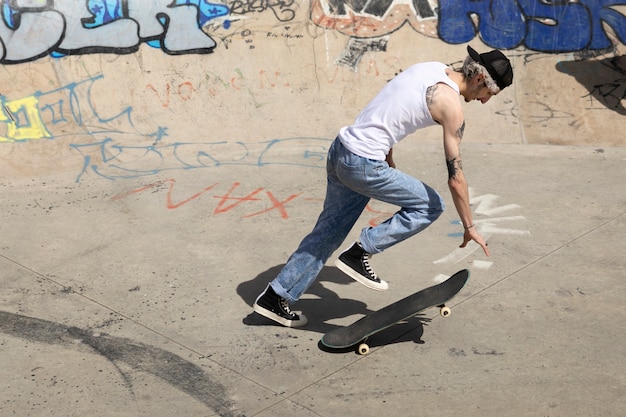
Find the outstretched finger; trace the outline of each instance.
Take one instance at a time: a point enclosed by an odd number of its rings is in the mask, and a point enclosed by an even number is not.
[[[489,244],[485,242],[484,245],[481,245],[486,255],[486,256],[490,256],[490,251],[488,245]]]

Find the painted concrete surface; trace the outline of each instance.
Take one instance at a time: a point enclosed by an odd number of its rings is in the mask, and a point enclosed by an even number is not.
[[[488,10],[485,2],[395,2],[366,9],[339,3],[216,3],[179,1],[174,11],[156,2],[89,2],[90,10],[75,2],[17,2],[5,10],[2,26],[2,118],[0,127],[0,415],[4,416],[342,416],[346,415],[535,416],[620,416],[626,407],[624,368],[626,323],[624,303],[625,168],[623,4],[583,2],[550,6],[540,2],[515,2]],[[515,64],[515,83],[485,105],[466,103],[464,167],[470,182],[475,223],[489,240],[492,256],[487,258],[474,246],[460,251],[461,230],[446,187],[446,171],[438,128],[422,131],[396,146],[397,167],[439,189],[449,207],[442,217],[425,232],[373,258],[374,267],[391,285],[386,293],[373,292],[348,279],[329,262],[309,292],[293,307],[307,314],[311,323],[302,330],[277,328],[252,312],[252,302],[314,224],[325,192],[324,159],[331,139],[392,76],[415,61],[435,60],[458,66],[468,43],[480,50],[501,48]],[[322,334],[443,279],[464,267],[473,273],[468,285],[452,302],[452,315],[444,320],[432,309],[370,339],[371,355],[324,351],[317,345]],[[396,209],[372,201],[345,245],[364,227],[382,221]],[[503,25],[481,25],[492,12]]]
[[[177,176],[177,183],[137,181],[114,191],[100,185],[73,185],[71,175],[3,184],[2,305],[0,325],[3,415],[269,415],[427,415],[618,416],[624,408],[624,281],[623,237],[625,232],[624,148],[559,147],[473,144],[465,148],[466,169],[472,180],[475,217],[493,252],[489,259],[476,250],[458,251],[460,228],[451,209],[426,232],[372,259],[378,273],[390,281],[391,290],[379,294],[351,282],[329,263],[307,295],[294,307],[307,313],[311,322],[303,331],[273,326],[251,312],[251,303],[313,224],[323,193],[323,169],[282,166],[221,168],[218,178],[189,171]],[[466,267],[473,271],[469,284],[452,303],[453,315],[442,320],[433,309],[370,340],[374,352],[363,358],[353,352],[329,353],[317,347],[321,335]],[[408,143],[398,155],[398,163],[444,192],[445,174],[437,144]],[[363,227],[393,209],[373,203],[358,224]],[[274,209],[269,194],[284,204],[282,210]]]

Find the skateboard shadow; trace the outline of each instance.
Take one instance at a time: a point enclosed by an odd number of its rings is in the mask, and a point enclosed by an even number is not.
[[[340,326],[327,323],[333,320],[354,315],[365,315],[373,312],[364,302],[340,297],[338,294],[324,286],[325,281],[341,285],[359,285],[335,267],[325,266],[314,283],[306,292],[305,297],[292,306],[294,311],[302,311],[309,321],[305,329],[323,334]],[[251,308],[259,294],[265,289],[269,282],[275,278],[284,265],[278,265],[263,272],[253,279],[242,283],[237,288],[237,293]],[[252,312],[242,320],[245,325],[257,325],[280,326],[256,313]]]
[[[425,316],[420,314],[390,327],[371,336],[366,342],[370,349],[374,349],[380,347],[394,344],[411,342],[417,344],[424,344],[422,337],[424,333],[424,326],[427,326],[431,319]],[[329,348],[323,345],[320,340],[317,347],[322,351],[330,353],[343,353],[356,352],[357,345],[341,349]]]

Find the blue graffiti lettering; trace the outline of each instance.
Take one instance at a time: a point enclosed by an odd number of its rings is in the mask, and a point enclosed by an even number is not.
[[[611,42],[604,31],[603,24],[605,24],[613,29],[616,35],[622,43],[626,43],[626,16],[611,8],[613,6],[622,5],[626,5],[626,1],[604,0],[580,0],[581,4],[585,5],[590,15],[591,37],[591,42],[588,49],[603,49],[611,46]]]
[[[46,138],[53,139],[66,135],[68,125],[82,127],[80,134],[91,136],[109,133],[121,133],[123,129],[132,134],[134,127],[131,117],[132,107],[126,107],[112,116],[99,113],[95,105],[94,94],[92,90],[94,83],[103,78],[102,74],[79,82],[74,82],[53,90],[43,92],[39,91],[27,96],[12,100],[8,100],[2,95],[0,99],[0,125],[5,128],[4,134],[0,133],[0,142],[8,142],[34,140]]]
[[[213,19],[229,15],[230,11],[228,7],[222,4],[212,3],[205,0],[176,0],[176,5],[193,5],[197,6],[200,12],[199,19],[199,24],[201,28],[208,22]]]
[[[439,35],[442,40],[453,44],[469,42],[478,34],[486,44],[499,49],[508,49],[523,45],[532,50],[551,53],[576,51],[584,49],[601,49],[609,47],[611,43],[604,30],[603,24],[610,26],[622,43],[626,41],[626,17],[610,7],[626,4],[625,0],[590,0],[547,2],[540,0],[519,0],[515,1],[495,0],[440,0]],[[473,15],[478,20],[476,25],[473,19]]]
[[[83,21],[86,28],[94,28],[124,17],[120,0],[88,0],[88,10],[94,15],[90,22],[87,18]]]
[[[518,1],[495,1],[491,0],[463,1],[441,0],[441,6],[439,24],[439,35],[444,41],[452,43],[462,43],[471,41],[479,33],[484,42],[494,47],[504,49],[514,48],[522,43],[526,35],[527,27],[526,17]],[[478,26],[476,29],[471,15],[477,15]]]
[[[97,143],[83,143],[69,145],[83,156],[82,168],[75,181],[80,182],[84,175],[90,172],[102,178],[110,180],[137,178],[174,171],[216,168],[222,166],[243,165],[248,166],[287,165],[314,168],[324,168],[327,151],[331,141],[323,138],[303,138],[277,139],[260,143],[226,142],[191,143],[181,142],[166,145],[159,143],[163,137],[168,136],[167,129],[162,127],[148,136],[154,140],[151,145],[139,146],[115,144],[112,134]]]
[[[525,43],[528,48],[539,51],[557,51],[580,50],[588,47],[591,39],[589,14],[583,5],[579,3],[567,4],[547,4],[533,0],[518,0],[524,10],[532,11],[532,17],[527,14],[528,24]]]

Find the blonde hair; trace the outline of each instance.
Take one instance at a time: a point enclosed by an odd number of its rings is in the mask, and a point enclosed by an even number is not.
[[[500,90],[497,84],[484,66],[479,63],[473,59],[468,55],[465,60],[461,69],[466,78],[471,79],[478,75],[482,74],[484,77],[486,85],[492,93],[497,94]]]

